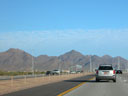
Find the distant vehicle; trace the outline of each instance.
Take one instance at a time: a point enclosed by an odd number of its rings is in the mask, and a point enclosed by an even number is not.
[[[76,71],[76,73],[82,73],[84,71]]]
[[[54,75],[58,75],[62,72],[59,70],[53,70],[52,73]]]
[[[52,71],[48,71],[47,70],[46,75],[52,75]]]
[[[74,71],[70,71],[71,74],[76,74],[78,72]]]
[[[123,73],[122,70],[116,70],[116,74],[122,74]]]
[[[100,65],[98,69],[97,71],[96,69],[96,80],[97,82],[101,80],[113,80],[113,82],[116,82],[116,72],[113,68],[111,64],[105,64],[107,65],[103,64],[105,65]]]

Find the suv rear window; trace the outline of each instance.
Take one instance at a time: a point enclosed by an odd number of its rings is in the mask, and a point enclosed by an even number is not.
[[[99,70],[113,70],[112,66],[101,66],[100,65]]]

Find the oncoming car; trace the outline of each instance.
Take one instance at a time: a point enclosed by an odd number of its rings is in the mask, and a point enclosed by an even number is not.
[[[116,72],[112,66],[111,64],[103,64],[99,66],[99,67],[96,71],[96,80],[97,82],[101,80],[113,80],[113,82],[116,82]]]

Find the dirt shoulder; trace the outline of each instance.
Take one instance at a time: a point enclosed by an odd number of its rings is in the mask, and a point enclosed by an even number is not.
[[[26,78],[26,77],[25,75],[23,79],[19,79],[13,80],[13,78],[10,80],[1,80],[0,83],[0,95],[9,93],[21,90],[30,88],[38,86],[47,84],[57,82],[64,80],[66,80],[79,77],[84,76],[85,76],[93,73],[81,73],[79,74],[68,74],[64,75],[50,76],[40,77],[30,78]]]

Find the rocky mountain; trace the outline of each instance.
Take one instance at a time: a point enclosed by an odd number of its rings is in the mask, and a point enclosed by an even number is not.
[[[12,48],[8,50],[8,51],[0,53],[0,70],[13,71],[17,71],[22,70],[23,72],[25,68],[27,72],[29,69],[30,71],[30,67],[32,60],[32,56],[29,54],[21,50],[17,49],[14,49]]]
[[[108,55],[105,55],[101,57],[94,55],[86,55],[86,56],[82,54],[81,53],[74,50],[71,50],[71,51],[57,57],[58,56],[53,56],[41,55],[37,57],[34,57],[26,52],[23,52],[25,51],[19,49],[15,49],[11,48],[5,52],[1,52],[0,55],[0,70],[9,71],[31,71],[32,69],[32,62],[34,62],[34,69],[42,71],[47,70],[61,69],[67,69],[65,70],[72,68],[72,67],[76,67],[78,65],[82,66],[82,69],[85,70],[89,70],[90,65],[90,61],[91,59],[93,69],[97,68],[99,64],[114,64],[112,65],[116,68],[118,68],[118,63],[120,60],[120,68],[123,69],[127,69],[128,67],[128,61],[125,59],[121,57],[112,57]]]

